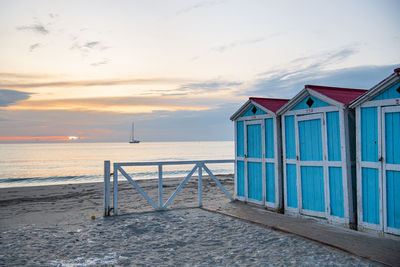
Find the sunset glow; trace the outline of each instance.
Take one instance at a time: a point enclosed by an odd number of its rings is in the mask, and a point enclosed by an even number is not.
[[[0,142],[11,142],[16,141],[14,142],[23,141],[42,141],[49,142],[64,141],[68,141],[82,139],[87,139],[86,137],[66,136],[41,136],[31,137],[15,136],[1,137],[0,135]]]

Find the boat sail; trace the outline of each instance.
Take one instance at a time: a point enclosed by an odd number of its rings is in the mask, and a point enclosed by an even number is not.
[[[140,143],[140,142],[139,140],[135,140],[134,137],[134,124],[132,121],[132,129],[130,138],[129,143]]]

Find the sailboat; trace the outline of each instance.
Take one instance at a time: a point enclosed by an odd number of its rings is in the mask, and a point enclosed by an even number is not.
[[[135,140],[134,137],[134,124],[132,121],[132,129],[130,138],[129,143],[140,143],[140,142],[139,140]]]

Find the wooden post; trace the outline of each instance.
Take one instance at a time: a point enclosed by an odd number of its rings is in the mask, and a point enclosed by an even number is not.
[[[158,172],[159,176],[158,181],[158,203],[159,201],[158,209],[161,210],[163,209],[163,190],[162,173],[162,164],[159,164],[158,167]]]
[[[199,207],[202,207],[202,172],[203,164],[199,164],[198,167],[198,197]]]
[[[109,216],[110,206],[110,161],[104,161],[104,216]]]
[[[114,215],[118,215],[118,171],[119,167],[117,163],[114,163],[113,166],[114,166],[113,179],[113,198],[114,196],[113,205],[113,211]]]

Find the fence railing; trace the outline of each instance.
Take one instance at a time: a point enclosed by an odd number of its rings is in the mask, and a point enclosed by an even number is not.
[[[113,215],[118,215],[118,178],[120,173],[129,181],[149,203],[155,210],[163,210],[171,203],[182,188],[190,179],[197,170],[198,172],[198,203],[200,208],[202,205],[202,180],[203,170],[207,173],[230,199],[233,200],[232,195],[224,188],[220,182],[206,165],[209,164],[234,163],[234,160],[202,160],[200,161],[176,161],[154,162],[137,162],[113,163],[113,174],[110,173],[110,161],[104,161],[104,216],[110,216],[110,211],[113,210]],[[128,166],[158,166],[158,203],[154,202],[142,189],[123,168]],[[163,199],[163,165],[195,165],[192,169],[164,204]],[[113,175],[113,208],[111,208],[111,189],[110,185],[111,175]]]

